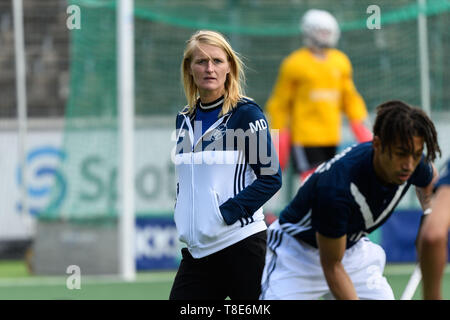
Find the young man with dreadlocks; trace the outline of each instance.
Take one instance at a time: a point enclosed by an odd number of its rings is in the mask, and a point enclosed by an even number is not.
[[[272,224],[268,231],[268,243],[265,268],[263,272],[261,299],[317,299],[321,297],[328,299],[395,299],[392,290],[383,274],[385,263],[385,252],[380,246],[371,242],[366,236],[379,227],[387,220],[411,185],[415,185],[418,198],[424,211],[429,209],[436,170],[432,162],[440,152],[434,125],[424,112],[401,101],[388,101],[378,107],[373,133],[373,141],[350,147],[323,164],[305,181],[294,198],[280,214],[279,219]],[[426,156],[423,150],[426,144]]]

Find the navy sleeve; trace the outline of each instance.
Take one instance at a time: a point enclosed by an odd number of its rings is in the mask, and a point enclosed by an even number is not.
[[[180,118],[179,114],[177,114],[175,124],[175,128],[177,129],[179,128],[181,124],[180,119],[181,121],[181,116]]]
[[[347,234],[351,210],[350,204],[346,201],[346,197],[343,191],[333,188],[323,188],[318,188],[314,203],[312,209],[312,225],[315,230],[324,236],[332,238],[338,238]]]
[[[436,189],[443,185],[447,185],[450,186],[450,159],[449,159],[446,164],[443,170],[440,174],[440,177],[438,181],[435,186]]]
[[[245,166],[249,165],[256,175],[256,179],[250,184],[234,196],[226,201],[219,207],[225,222],[229,225],[233,224],[240,218],[250,217],[272,197],[281,187],[282,181],[281,174],[281,170],[275,149],[271,139],[270,131],[265,117],[261,109],[257,105],[251,104],[240,107],[236,116],[239,116],[239,125],[245,135],[245,143],[243,147],[245,156]]]
[[[424,187],[428,186],[431,182],[433,178],[433,169],[431,163],[425,161],[425,157],[422,154],[422,158],[410,179],[411,184],[412,184],[418,187]]]

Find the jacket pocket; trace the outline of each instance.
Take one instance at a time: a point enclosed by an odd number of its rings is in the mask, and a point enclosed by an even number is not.
[[[224,219],[220,211],[219,199],[219,195],[214,191],[213,190],[213,194],[215,202],[215,211],[218,218],[220,222],[222,222],[224,225],[225,223]]]
[[[227,227],[222,216],[220,212],[218,195],[211,189],[203,204],[199,209],[196,221],[198,241],[203,244],[210,243],[216,241],[227,229]]]
[[[190,244],[192,243],[192,239],[190,239],[190,225],[191,223],[190,218],[190,214],[188,210],[182,210],[184,206],[177,205],[179,199],[177,199],[174,211],[174,219],[177,231],[179,236],[179,240],[189,245]]]

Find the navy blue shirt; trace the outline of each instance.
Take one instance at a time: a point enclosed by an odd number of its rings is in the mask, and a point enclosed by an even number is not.
[[[437,188],[438,188],[443,185],[450,185],[450,158],[445,165],[444,169],[443,170],[440,175],[440,177],[438,181],[435,186]]]
[[[283,230],[298,239],[317,247],[315,236],[316,231],[325,236],[335,238],[347,235],[347,248],[351,247],[362,237],[373,231],[383,224],[392,213],[396,206],[412,184],[419,187],[425,187],[432,181],[433,173],[431,164],[426,163],[423,156],[412,176],[403,185],[387,185],[381,182],[375,173],[373,165],[373,149],[371,141],[356,146],[350,147],[318,167],[316,171],[307,179],[291,202],[280,214],[279,222]]]
[[[203,104],[199,101],[197,105],[194,121],[194,126],[195,142],[219,119],[219,114],[222,109],[223,105],[224,98],[223,96],[218,99],[212,102],[207,104]]]

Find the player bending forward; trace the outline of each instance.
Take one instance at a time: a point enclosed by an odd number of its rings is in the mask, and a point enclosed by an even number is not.
[[[425,113],[400,101],[388,101],[377,108],[373,141],[348,148],[329,161],[324,163],[307,179],[291,202],[280,214],[280,218],[270,226],[268,233],[268,245],[265,268],[263,272],[261,299],[317,299],[321,297],[328,299],[394,299],[393,291],[383,275],[385,263],[385,252],[380,246],[371,242],[366,236],[379,227],[387,220],[411,185],[415,186],[423,210],[429,208],[433,185],[433,180],[437,173],[432,162],[440,152],[434,125]],[[428,152],[424,156],[424,145]]]

